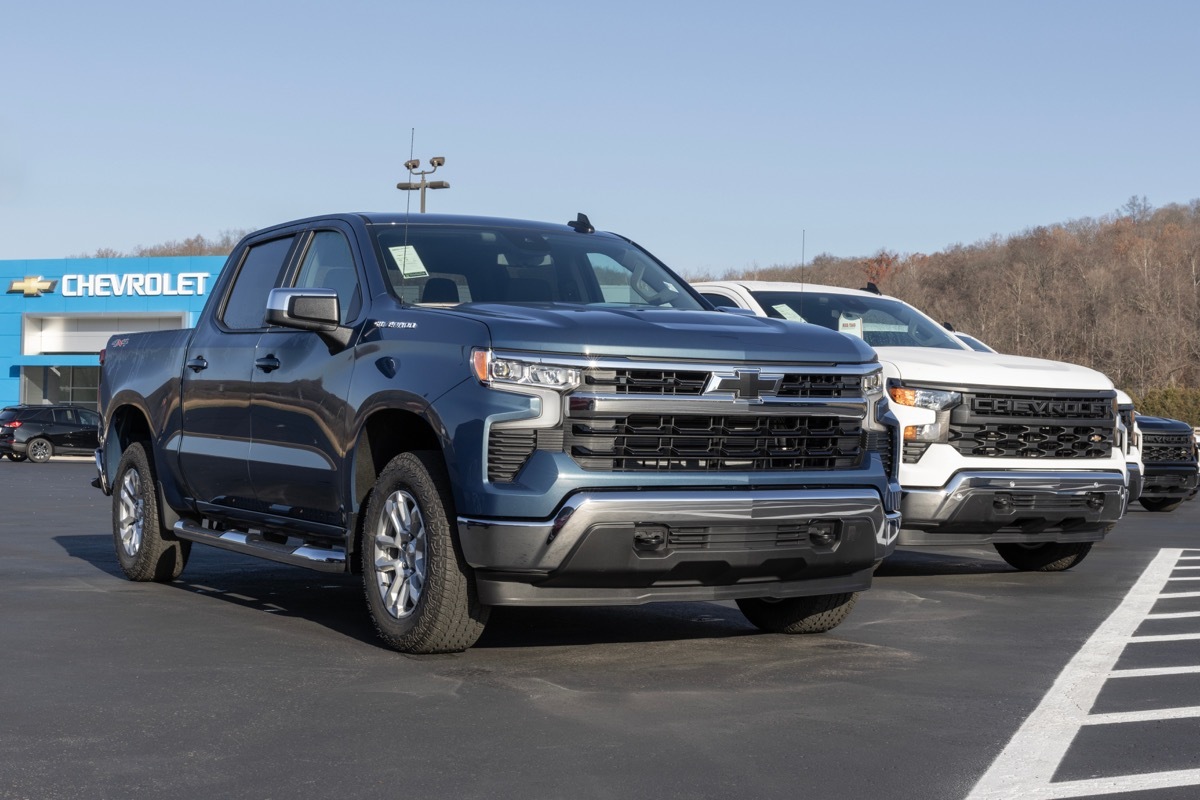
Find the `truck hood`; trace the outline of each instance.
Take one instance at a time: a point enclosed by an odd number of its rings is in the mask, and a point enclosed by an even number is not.
[[[880,362],[891,366],[897,377],[905,381],[974,386],[1008,387],[1033,389],[1112,390],[1114,385],[1103,373],[1078,365],[1042,359],[1001,354],[936,348],[906,347],[877,347]]]
[[[1149,416],[1138,414],[1137,419],[1138,426],[1143,433],[1176,433],[1192,435],[1193,429],[1189,424],[1183,421],[1173,419]]]
[[[448,313],[469,317],[488,326],[497,349],[605,357],[629,357],[677,358],[685,360],[762,361],[797,363],[863,363],[876,361],[874,351],[861,341],[824,328],[803,323],[721,312],[617,307],[596,307],[467,303],[444,310]]]

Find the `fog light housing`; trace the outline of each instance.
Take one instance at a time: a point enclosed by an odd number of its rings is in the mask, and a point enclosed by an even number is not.
[[[832,546],[838,542],[839,536],[836,523],[832,521],[818,521],[810,523],[808,530],[810,542],[817,547],[827,548]]]

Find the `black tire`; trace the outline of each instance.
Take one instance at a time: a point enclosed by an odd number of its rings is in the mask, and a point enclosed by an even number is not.
[[[53,455],[54,448],[51,442],[41,437],[30,440],[27,444],[26,454],[31,463],[45,463],[49,461]]]
[[[749,621],[761,630],[774,633],[801,634],[823,633],[833,629],[846,618],[856,603],[859,595],[855,592],[773,600],[760,598],[740,599],[736,601],[739,608]]]
[[[1093,542],[1081,542],[1077,543],[1047,543],[1033,544],[1011,543],[995,543],[994,547],[1002,558],[1010,565],[1019,570],[1028,571],[1056,572],[1066,570],[1077,565],[1085,558],[1092,548]]]
[[[395,457],[379,475],[368,502],[360,547],[364,589],[369,610],[381,638],[395,650],[415,654],[458,652],[471,647],[482,634],[490,609],[479,601],[473,573],[463,557],[454,529],[456,515],[448,477],[440,456],[432,452],[410,452]]]
[[[1143,497],[1138,501],[1146,510],[1154,512],[1169,512],[1174,510],[1182,504],[1184,498],[1151,498]]]
[[[112,518],[114,545],[120,567],[129,580],[143,582],[147,581],[170,582],[182,573],[190,554],[191,542],[178,539],[160,525],[156,477],[152,461],[143,443],[132,443],[124,451],[114,478]]]
[[[11,453],[7,453],[6,456],[10,461],[17,462],[22,462],[26,460],[27,456],[23,454]]]

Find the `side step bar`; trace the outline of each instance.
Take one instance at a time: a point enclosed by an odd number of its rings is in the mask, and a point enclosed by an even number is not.
[[[313,547],[305,544],[298,545],[282,544],[264,539],[261,534],[230,530],[218,531],[205,528],[189,520],[180,520],[173,525],[174,534],[179,538],[282,563],[327,572],[346,572],[346,555],[343,549]]]

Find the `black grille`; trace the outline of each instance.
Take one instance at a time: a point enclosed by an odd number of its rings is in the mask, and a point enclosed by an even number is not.
[[[854,375],[820,374],[816,375],[804,374],[786,374],[778,393],[779,398],[831,398],[858,397],[862,395],[862,380],[860,376]]]
[[[831,416],[683,415],[633,414],[626,416],[569,421],[565,444],[568,453],[585,469],[611,471],[697,472],[702,471],[776,471],[853,469],[860,465],[865,448],[860,422]]]
[[[584,387],[595,391],[618,394],[698,396],[702,394],[710,376],[709,371],[663,369],[610,369],[590,368],[584,371]]]
[[[1112,398],[1080,396],[1050,397],[1045,396],[980,393],[966,396],[964,404],[969,409],[972,416],[982,418],[993,418],[997,417],[1042,420],[1112,420]]]
[[[489,481],[502,483],[512,482],[516,474],[536,448],[536,431],[527,429],[516,431],[492,428],[488,438],[488,459],[487,472]]]
[[[755,526],[748,523],[734,531],[705,528],[671,528],[668,537],[668,544],[672,550],[706,550],[731,551],[783,549],[809,545],[810,527],[808,522],[769,526]]]
[[[909,464],[918,463],[930,446],[930,443],[918,442],[910,442],[906,441],[903,445],[903,463]]]
[[[1194,454],[1192,437],[1185,434],[1157,434],[1145,433],[1142,438],[1143,445],[1142,454],[1144,463],[1195,463],[1196,459]]]
[[[950,432],[950,442],[963,456],[976,456],[1014,458],[1104,458],[1110,455],[1113,444],[1113,427],[999,424],[953,425]]]
[[[1070,458],[1089,459],[1110,457],[1115,439],[1115,422],[1112,395],[1055,395],[986,393],[965,393],[963,403],[951,411],[949,441],[963,456],[1002,458]]]
[[[873,431],[865,433],[865,446],[868,451],[875,452],[880,456],[886,473],[889,477],[893,477],[893,464],[894,460],[891,442],[893,435],[891,431]]]
[[[601,393],[634,395],[702,396],[712,373],[708,371],[668,369],[623,368],[617,369],[589,368],[584,371],[584,389]],[[858,375],[793,373],[783,373],[783,378],[776,396],[782,398],[838,398],[862,396],[862,378]],[[768,368],[761,372],[771,372]]]

